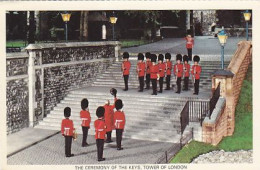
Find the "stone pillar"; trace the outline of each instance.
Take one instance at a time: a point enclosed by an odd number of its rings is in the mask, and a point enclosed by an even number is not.
[[[102,40],[106,40],[106,32],[107,34],[106,29],[106,25],[102,25]]]
[[[190,10],[187,10],[186,13],[186,30],[189,30],[190,28]]]
[[[29,94],[29,127],[33,127],[34,125],[35,118],[34,116],[35,98],[35,75],[34,60],[36,53],[31,48],[29,51],[28,49],[29,55],[28,70],[29,80],[28,84]]]
[[[218,70],[213,74],[212,81],[212,88],[214,85],[215,89],[220,82],[220,96],[225,98],[226,100],[226,104],[225,113],[227,117],[225,118],[227,121],[227,136],[231,136],[233,134],[235,125],[235,102],[234,97],[232,91],[232,83],[234,74],[231,71],[227,70]]]

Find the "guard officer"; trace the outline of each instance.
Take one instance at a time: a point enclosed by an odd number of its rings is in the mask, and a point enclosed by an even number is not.
[[[146,88],[144,89],[150,89],[150,68],[152,64],[151,61],[151,56],[150,52],[146,52],[148,53],[145,53],[146,61]]]
[[[170,53],[166,53],[165,55],[166,63],[165,62],[166,70],[166,89],[164,90],[170,90],[170,81],[171,77],[172,63],[170,60],[171,60],[171,54]]]
[[[176,57],[177,62],[174,66],[174,72],[175,76],[177,79],[176,83],[177,85],[177,89],[176,93],[180,93],[181,89],[181,80],[183,73],[183,64],[181,63],[182,59],[182,55],[181,54],[177,54]]]
[[[159,93],[162,93],[163,86],[163,82],[165,75],[165,71],[166,67],[164,61],[163,63],[164,58],[163,54],[159,54],[158,59],[159,77],[160,75],[159,81],[159,85],[160,89]]]
[[[192,67],[191,74],[192,72],[193,80],[195,80],[194,83],[194,93],[192,94],[197,95],[198,95],[199,91],[199,85],[201,70],[201,66],[198,64],[200,60],[200,57],[196,55],[195,55],[193,59],[194,63],[194,65]]]
[[[145,67],[145,63],[143,62],[144,58],[144,55],[141,53],[139,53],[138,56],[137,71],[139,82],[140,88],[139,92],[143,92],[144,84]]]
[[[82,142],[82,147],[84,147],[88,146],[87,140],[88,132],[88,131],[90,127],[91,118],[88,107],[89,102],[88,101],[85,97],[84,99],[82,99],[81,103],[81,107],[82,109],[80,113],[80,117],[82,121],[82,125],[81,123],[83,135]]]
[[[150,75],[151,80],[152,84],[153,91],[152,95],[157,95],[157,79],[158,81],[160,77],[159,74],[159,69],[157,63],[156,65],[156,61],[157,57],[156,54],[151,54],[151,59],[152,65],[150,67],[151,74]]]
[[[183,58],[184,63],[183,64],[183,70],[184,74],[183,72],[184,80],[184,86],[183,90],[186,91],[188,91],[189,80],[190,72],[190,64],[188,64],[189,59],[187,55],[184,55]]]
[[[124,61],[122,63],[122,67],[121,67],[123,74],[124,79],[125,87],[124,91],[127,91],[128,89],[128,85],[129,73],[131,65],[130,61],[128,60],[129,58],[129,54],[128,52],[124,52],[123,55],[123,59]]]
[[[125,124],[125,114],[122,110],[123,106],[122,100],[120,99],[119,99],[115,102],[116,111],[117,110],[114,115],[114,123],[116,131],[116,138],[117,146],[117,150],[122,150],[123,148],[121,146],[122,139],[122,135],[124,130]]]

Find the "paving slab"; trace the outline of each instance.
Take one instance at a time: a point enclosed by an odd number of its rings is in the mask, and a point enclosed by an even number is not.
[[[122,147],[125,149],[120,151],[116,150],[116,142],[105,144],[103,156],[107,159],[102,162],[97,162],[97,150],[95,141],[94,136],[88,136],[89,147],[81,147],[82,135],[79,135],[77,140],[72,142],[72,152],[76,156],[68,158],[65,157],[64,144],[64,139],[61,134],[57,134],[50,138],[49,138],[18,153],[7,158],[7,165],[58,165],[62,164],[66,165],[79,164],[151,164],[156,163],[161,156],[171,147],[178,144],[162,142],[156,142],[141,140],[136,140],[127,138],[123,138]],[[115,141],[115,137],[111,140]],[[115,133],[114,131],[111,133]]]

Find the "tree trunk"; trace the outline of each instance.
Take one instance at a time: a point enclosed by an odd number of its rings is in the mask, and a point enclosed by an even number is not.
[[[86,11],[81,11],[80,22],[80,40],[83,41],[87,41],[88,39],[88,13],[90,12]]]

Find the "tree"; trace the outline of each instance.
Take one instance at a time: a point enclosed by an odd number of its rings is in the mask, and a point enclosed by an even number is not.
[[[81,11],[80,18],[80,35],[79,39],[82,41],[87,41],[88,39],[88,16],[89,12],[87,11]]]

